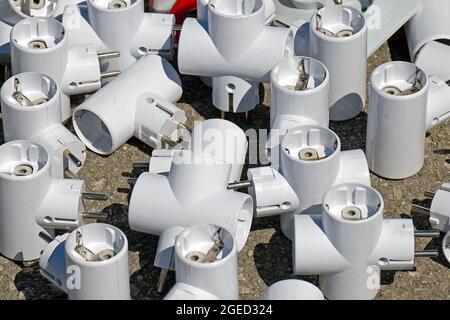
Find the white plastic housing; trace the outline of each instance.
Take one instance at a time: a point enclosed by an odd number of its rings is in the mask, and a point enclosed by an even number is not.
[[[14,0],[4,0],[0,2],[0,61],[4,61],[9,60],[10,46],[10,41],[9,36],[12,27],[21,20],[30,17],[56,17],[61,14],[65,6],[71,4],[77,4],[84,1],[82,0],[38,0],[30,1],[28,6],[24,1]]]
[[[278,129],[284,131],[294,128],[300,125],[305,125],[310,124],[324,127],[328,127],[329,121],[329,111],[330,77],[327,68],[319,61],[315,59],[306,57],[289,57],[282,60],[271,72],[271,106],[270,111],[271,125],[271,129]],[[307,84],[302,86],[301,76],[302,64],[304,65],[307,76]]]
[[[171,137],[176,130],[179,123],[184,123],[186,119],[184,112],[172,103],[177,101],[182,95],[181,81],[175,69],[164,59],[156,55],[147,55],[141,59],[102,89],[93,95],[75,109],[73,118],[73,122],[76,133],[89,149],[103,155],[111,154],[127,141],[134,136],[154,148],[160,144],[162,136]]]
[[[175,16],[171,14],[149,13],[144,13],[144,0],[87,0],[89,19],[91,28],[86,24],[78,31],[85,33],[90,33],[93,38],[93,32],[101,39],[102,43],[96,43],[100,47],[105,46],[112,50],[120,52],[121,56],[117,59],[102,63],[102,67],[110,70],[117,69],[122,71],[126,69],[143,56],[149,54],[158,54],[169,60],[173,57],[174,32],[173,27],[175,24]],[[78,36],[84,36],[81,32]]]
[[[432,204],[430,210],[430,222],[433,228],[445,233],[450,232],[450,183],[444,183],[440,189],[436,193],[433,199]]]
[[[55,229],[62,230],[71,230],[76,228],[82,223],[81,215],[84,211],[84,204],[81,196],[85,189],[84,182],[80,180],[58,179],[53,178],[51,174],[50,153],[40,145],[29,141],[19,140],[3,144],[0,148],[0,253],[10,259],[17,261],[27,261],[34,260],[40,257],[42,250],[46,247],[46,242],[40,238],[39,233],[52,234]]]
[[[426,117],[429,82],[427,75],[413,64],[399,61],[386,63],[378,67],[371,76],[366,151],[369,167],[377,175],[390,179],[404,179],[412,176],[420,171],[424,163],[425,143],[425,121]],[[414,93],[407,90],[412,90],[416,86]]]
[[[218,119],[208,119],[195,126],[192,132],[190,142],[187,148],[197,154],[201,154],[205,157],[211,158],[232,164],[232,169],[230,174],[229,183],[241,181],[242,172],[246,159],[248,145],[247,138],[244,131],[235,124],[229,121]]]
[[[100,65],[95,47],[90,44],[83,43],[79,45],[73,42],[69,43],[67,31],[60,22],[52,18],[35,18],[25,19],[16,24],[11,32],[11,63],[13,75],[26,72],[35,72],[47,75],[57,83],[62,93],[61,98],[63,121],[67,120],[70,116],[70,100],[69,96],[96,91],[101,88],[101,80]]]
[[[450,78],[450,66],[449,62],[450,58],[450,45],[436,41],[432,41],[424,45],[417,55],[415,62],[415,64],[429,76],[437,76],[448,81]]]
[[[40,260],[41,274],[62,290],[68,294],[69,300],[130,300],[130,292],[128,262],[128,241],[124,233],[116,227],[105,224],[91,224],[80,227],[65,237],[57,237],[44,251]],[[77,232],[82,235],[82,245],[94,254],[103,257],[100,261],[89,261],[78,253]]]
[[[287,280],[280,281],[270,286],[267,290],[265,296],[265,300],[325,300],[323,295],[319,288],[308,282],[300,280],[291,279]]]
[[[445,80],[437,76],[429,76],[429,88],[427,105],[426,120],[426,130],[428,131],[450,119],[450,89],[449,80]]]
[[[42,145],[51,154],[52,172],[54,177],[63,178],[66,170],[69,170],[72,174],[76,174],[80,169],[86,158],[85,147],[83,143],[62,124],[63,120],[63,115],[61,103],[61,92],[57,83],[47,76],[37,73],[22,73],[11,78],[4,83],[1,89],[1,102],[3,121],[3,130],[5,142],[17,140],[32,140]],[[31,106],[24,105],[17,100],[15,84],[18,80],[20,84],[19,88],[21,93],[32,102]],[[74,159],[66,156],[64,151],[68,151],[78,159],[80,163]]]
[[[214,225],[200,224],[188,228],[177,237],[175,244],[175,257],[176,279],[177,283],[183,283],[199,289],[211,294],[223,300],[235,300],[239,299],[238,274],[237,246],[232,234],[225,229]],[[206,256],[219,238],[223,246],[215,261],[211,262],[202,261],[204,255]]]
[[[330,121],[344,121],[354,118],[361,112],[366,100],[367,32],[367,27],[364,15],[358,10],[349,6],[327,6],[317,11],[312,17],[310,23],[310,41],[309,45],[310,55],[324,63],[330,73]]]
[[[321,127],[304,125],[289,131],[284,137],[281,144],[281,154],[280,171],[297,195],[300,203],[299,210],[281,216],[281,227],[285,236],[292,240],[293,217],[297,214],[320,214],[323,196],[333,186],[344,183],[354,183],[371,186],[370,174],[366,158],[362,150],[354,150],[341,152],[341,143],[339,138],[333,131]]]
[[[444,256],[449,264],[450,262],[450,231],[444,236],[442,244],[442,248]]]
[[[410,53],[413,61],[415,60],[415,56],[423,46],[432,41],[443,39],[450,40],[450,25],[448,22],[450,18],[450,2],[446,0],[419,0],[419,10],[407,24],[405,29]]]
[[[380,287],[380,270],[410,270],[414,268],[414,228],[412,220],[383,220],[384,201],[376,190],[366,186],[355,184],[343,184],[334,187],[328,191],[323,200],[323,212],[321,221],[314,221],[312,217],[305,215],[295,215],[295,235],[293,243],[293,269],[295,275],[319,275],[320,287],[325,296],[331,300],[356,300],[371,299],[376,296]]]
[[[248,178],[252,183],[252,187],[248,190],[254,201],[254,218],[260,218],[278,215],[296,211],[300,208],[300,203],[296,193],[291,187],[285,178],[275,169],[271,167],[261,167],[257,168],[249,169],[247,173]]]
[[[197,154],[188,149],[183,151],[174,151],[171,168],[168,174],[145,173],[140,175],[133,189],[129,207],[129,224],[132,229],[142,232],[159,235],[169,228],[176,226],[188,227],[200,223],[209,223],[218,225],[232,232],[236,238],[238,251],[244,247],[250,231],[253,213],[253,201],[249,195],[227,190],[232,164]]]
[[[212,77],[213,97],[213,105],[220,110],[227,112],[245,112],[254,108],[259,102],[259,82],[268,82],[271,69],[284,57],[292,55],[293,49],[292,33],[289,29],[268,27],[264,23],[264,2],[260,0],[214,0],[209,2],[208,9],[208,21],[207,26],[202,25],[201,21],[191,18],[185,19],[181,32],[178,53],[178,66],[181,73],[206,77]]]
[[[268,25],[272,24],[275,19],[276,15],[275,9],[275,5],[273,0],[263,0],[264,4],[265,15],[264,13],[265,24]],[[208,5],[210,1],[211,0],[197,0],[197,17],[199,21],[208,23],[207,22],[208,10]],[[158,1],[167,1],[165,0],[155,0],[155,2]]]

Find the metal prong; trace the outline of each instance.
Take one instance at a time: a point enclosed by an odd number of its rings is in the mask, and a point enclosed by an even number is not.
[[[117,77],[117,76],[121,74],[121,72],[119,71],[108,71],[110,72],[105,72],[100,74],[100,79],[103,80],[109,78]]]
[[[177,123],[177,127],[181,129],[184,129],[190,132],[192,132],[193,128],[189,127],[185,124],[178,122]]]
[[[413,204],[412,208],[412,212],[421,214],[428,215],[430,214],[430,209],[419,205]]]
[[[439,257],[439,251],[437,250],[425,250],[423,251],[416,251],[415,253],[415,257],[418,258],[434,258]]]
[[[82,194],[83,199],[89,200],[106,201],[108,200],[108,195],[99,193],[94,193],[86,192]]]
[[[129,177],[127,178],[128,184],[133,185],[137,182],[138,178],[136,177]]]
[[[414,236],[417,238],[439,238],[440,236],[440,232],[437,230],[417,230],[416,232],[415,230]]]
[[[246,181],[237,182],[233,183],[229,183],[227,188],[230,190],[235,190],[247,188],[252,187],[253,184],[251,180],[248,180]]]
[[[220,111],[222,121],[223,120],[225,119],[225,112],[224,111]]]
[[[82,216],[83,219],[103,220],[105,220],[109,217],[109,213],[105,213],[103,212],[101,213],[83,213]]]
[[[99,60],[103,60],[107,59],[118,58],[120,57],[120,52],[118,51],[112,51],[110,52],[98,53],[98,55],[97,55]]]
[[[149,164],[147,163],[133,163],[133,169],[145,170],[149,170]]]
[[[64,152],[64,156],[68,157],[69,159],[75,163],[78,168],[82,166],[82,161],[75,156],[69,149],[65,149]]]
[[[50,242],[54,241],[54,238],[49,235],[48,234],[44,232],[40,232],[39,235],[39,237],[48,243],[52,243]]]
[[[171,140],[171,138],[165,135],[161,135],[161,141],[168,145],[169,146],[173,148],[177,146],[179,143],[175,141]]]
[[[168,273],[169,270],[167,269],[162,268],[160,274],[158,281],[157,287],[157,291],[158,293],[162,293],[164,289],[165,284],[167,279]]]
[[[435,192],[427,191],[424,193],[425,198],[426,197],[432,199],[434,198],[436,194]]]
[[[32,101],[27,97],[23,94],[21,90],[22,90],[20,80],[17,78],[15,78],[14,81],[14,90],[12,96],[12,98],[16,100],[21,106],[32,106],[34,105]]]

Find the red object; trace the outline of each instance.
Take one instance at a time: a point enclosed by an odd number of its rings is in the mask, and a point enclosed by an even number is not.
[[[177,24],[182,24],[187,15],[188,15],[196,10],[197,4],[197,0],[178,0],[174,5],[170,11],[170,13],[175,15]]]

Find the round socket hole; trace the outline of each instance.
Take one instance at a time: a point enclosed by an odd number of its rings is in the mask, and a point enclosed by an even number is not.
[[[125,1],[121,0],[111,0],[108,5],[108,9],[112,10],[116,10],[125,8],[127,7],[127,3]]]
[[[236,89],[236,85],[235,85],[231,83],[227,84],[227,88],[226,86],[228,92],[231,93],[233,93]]]
[[[28,164],[22,164],[16,166],[13,171],[13,175],[18,176],[28,176],[33,174],[34,170],[32,166]]]
[[[344,38],[352,36],[355,34],[353,30],[342,30],[336,33],[337,37]]]
[[[361,220],[362,218],[362,213],[361,209],[358,208],[353,206],[350,206],[343,209],[342,210],[342,218],[346,220],[354,220],[352,221]]]
[[[43,40],[37,39],[29,42],[28,47],[32,49],[47,49],[47,45],[45,41]]]
[[[387,94],[389,95],[396,96],[394,95],[398,95],[402,92],[401,91],[399,88],[391,86],[390,86],[383,88],[382,91]]]
[[[186,258],[193,262],[202,263],[205,261],[206,257],[204,253],[197,251],[193,251],[195,252],[189,252],[186,256]]]
[[[307,148],[300,150],[298,155],[300,160],[309,161],[315,161],[320,159],[318,152],[315,149],[311,148]]]

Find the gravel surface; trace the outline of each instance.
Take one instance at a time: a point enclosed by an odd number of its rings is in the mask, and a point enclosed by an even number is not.
[[[86,180],[89,191],[107,193],[110,197],[107,202],[88,201],[87,208],[89,212],[111,211],[112,216],[107,222],[116,225],[126,233],[130,246],[129,256],[132,298],[137,299],[159,299],[163,297],[155,291],[159,270],[152,266],[157,243],[156,237],[131,231],[127,225],[126,211],[129,197],[129,186],[126,178],[132,171],[133,162],[148,162],[152,150],[134,138],[109,157],[103,157],[88,151],[87,161],[77,178]],[[450,122],[435,129],[427,136],[425,165],[422,171],[412,178],[401,181],[387,181],[372,175],[373,186],[383,195],[385,202],[385,216],[396,218],[413,218],[417,229],[430,229],[427,217],[410,214],[412,203],[428,204],[429,200],[424,199],[423,192],[427,190],[436,190],[444,181],[450,181]],[[241,297],[247,299],[257,299],[263,297],[266,287],[280,280],[292,278],[291,255],[291,244],[281,233],[278,218],[255,220],[246,247],[239,255],[239,276]],[[416,259],[416,270],[409,272],[384,272],[382,276],[382,287],[377,299],[450,299],[450,267],[443,257],[438,259]],[[0,299],[66,299],[65,295],[55,288],[39,274],[38,263],[17,264],[0,256]],[[183,76],[184,95],[178,105],[187,111],[190,126],[196,121],[220,116],[218,112],[211,104],[211,91],[195,77]],[[355,119],[341,123],[332,123],[331,127],[341,138],[344,150],[365,148],[366,125],[367,115],[364,111]],[[392,40],[377,51],[369,60],[368,70],[369,74],[377,66],[392,59],[408,59],[405,53],[406,45],[400,32]],[[267,128],[269,121],[269,93],[267,84],[261,92],[264,97],[262,104],[253,111],[251,121],[247,123],[242,115],[227,116],[227,119],[238,123],[244,130],[248,128]],[[428,249],[440,247],[442,239],[428,240],[417,240],[417,249]],[[174,282],[174,274],[170,272],[166,288],[170,288]],[[302,278],[317,284],[317,277]]]

